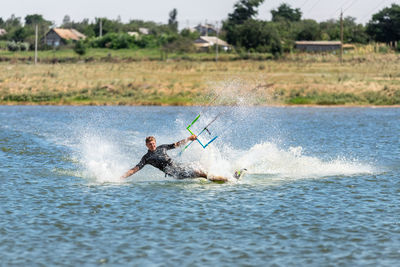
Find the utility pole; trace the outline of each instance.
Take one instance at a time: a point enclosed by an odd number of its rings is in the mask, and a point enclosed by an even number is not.
[[[100,17],[99,28],[99,37],[102,37],[102,20]]]
[[[216,56],[215,61],[218,62],[218,38],[219,34],[218,21],[216,23]]]
[[[340,22],[340,37],[341,41],[340,56],[340,62],[342,65],[343,61],[343,11],[341,11]]]
[[[35,30],[35,55],[34,62],[36,66],[37,63],[37,58],[38,42],[38,26],[36,23]]]

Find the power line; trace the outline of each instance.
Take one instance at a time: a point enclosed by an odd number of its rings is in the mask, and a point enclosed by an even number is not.
[[[388,0],[384,0],[382,1],[376,6],[372,9],[364,16],[361,18],[361,22],[363,20],[368,16],[380,6],[385,2]]]
[[[321,0],[319,0],[307,11],[310,12],[318,5]]]
[[[352,2],[351,3],[347,8],[342,11],[345,12],[355,4],[358,0],[355,0]]]
[[[305,0],[305,2],[301,5],[301,9],[302,8],[306,5],[309,0]]]
[[[331,16],[331,17],[335,17],[337,12],[341,10],[345,4],[346,4],[347,0],[345,0],[340,6]]]

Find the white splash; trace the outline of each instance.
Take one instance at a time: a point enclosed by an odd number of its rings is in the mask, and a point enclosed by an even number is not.
[[[275,144],[267,142],[255,145],[247,151],[237,152],[233,154],[240,154],[240,156],[232,159],[232,165],[236,167],[246,167],[250,173],[273,175],[283,178],[290,179],[321,178],[331,176],[351,176],[359,174],[371,174],[377,172],[372,166],[353,160],[342,158],[338,158],[330,160],[322,160],[316,157],[303,155],[302,147],[291,147],[286,150],[280,148]]]
[[[120,147],[108,139],[95,135],[87,134],[81,137],[81,148],[78,155],[78,160],[81,166],[81,176],[92,179],[99,183],[110,182],[122,182],[120,176],[129,169],[129,164],[127,161],[127,157],[121,151]]]

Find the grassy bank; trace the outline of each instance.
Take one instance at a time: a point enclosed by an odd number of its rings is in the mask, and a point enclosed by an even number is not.
[[[382,54],[368,53],[363,55],[359,54],[346,54],[342,65],[338,63],[337,57],[333,55],[292,55],[279,60],[258,61],[252,60],[229,60],[216,63],[208,60],[170,60],[164,61],[156,60],[108,61],[78,61],[73,63],[55,64],[40,64],[36,65],[21,63],[17,60],[13,62],[8,61],[0,63],[0,104],[38,104],[111,105],[188,105],[209,104],[214,95],[218,96],[213,104],[242,104],[255,105],[281,104],[350,105],[400,105],[400,56],[396,54]],[[127,58],[125,54],[122,58]]]
[[[51,63],[66,63],[89,62],[112,62],[116,63],[123,62],[148,61],[182,60],[187,61],[215,61],[215,56],[214,51],[210,53],[203,52],[199,53],[179,53],[175,52],[167,53],[162,51],[158,48],[144,49],[121,49],[117,50],[111,49],[90,48],[85,55],[81,56],[77,55],[72,49],[48,50],[44,51],[38,51],[38,62],[46,64]],[[0,49],[0,62],[21,63],[25,63],[30,64],[34,63],[34,51],[24,51],[14,52]],[[264,60],[273,58],[272,54],[243,54],[219,52],[218,59],[221,61],[231,61],[243,59]]]

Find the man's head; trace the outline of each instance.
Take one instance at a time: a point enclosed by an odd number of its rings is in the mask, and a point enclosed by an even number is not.
[[[146,144],[147,148],[151,151],[154,151],[156,148],[156,141],[155,137],[151,136],[147,136],[149,137],[146,137]]]

